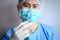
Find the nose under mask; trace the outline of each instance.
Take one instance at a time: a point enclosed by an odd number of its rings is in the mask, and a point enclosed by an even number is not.
[[[24,8],[25,9],[20,9],[19,14],[21,15],[19,15],[22,20],[25,21],[34,22],[40,18],[40,12],[34,9]]]

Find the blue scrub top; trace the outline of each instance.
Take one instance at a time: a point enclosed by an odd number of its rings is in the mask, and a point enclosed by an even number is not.
[[[56,35],[53,28],[52,27],[45,24],[43,24],[39,23],[37,30],[28,37],[23,40],[56,40]],[[2,40],[10,40],[11,36],[13,35],[13,31],[14,27],[12,28],[10,28],[2,38]]]

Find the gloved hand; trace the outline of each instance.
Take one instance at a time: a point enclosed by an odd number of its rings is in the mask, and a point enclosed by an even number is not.
[[[26,21],[26,22],[21,23],[18,27],[14,29],[14,38],[11,40],[23,40],[29,36],[30,34],[29,30],[27,28],[31,25],[33,24],[31,23],[30,23]]]

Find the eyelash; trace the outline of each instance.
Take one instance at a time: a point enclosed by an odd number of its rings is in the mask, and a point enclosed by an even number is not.
[[[33,6],[33,8],[36,8],[38,6]]]
[[[26,7],[31,7],[29,5],[25,4],[23,5]],[[37,8],[38,7],[34,5],[33,8]]]
[[[29,6],[25,4],[24,6],[27,7]]]

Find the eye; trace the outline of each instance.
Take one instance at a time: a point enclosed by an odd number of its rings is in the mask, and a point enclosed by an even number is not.
[[[25,7],[31,7],[27,4],[22,5]]]
[[[37,8],[36,4],[35,6],[34,4],[33,8]]]

